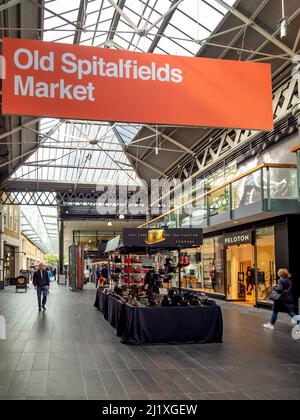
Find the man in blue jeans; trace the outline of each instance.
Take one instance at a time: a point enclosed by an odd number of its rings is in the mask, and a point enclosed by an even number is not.
[[[47,297],[49,289],[50,283],[49,277],[47,271],[45,270],[46,266],[43,262],[41,262],[38,269],[34,274],[33,278],[33,282],[34,286],[37,291],[38,302],[38,306],[39,312],[44,311],[46,311],[46,307]]]

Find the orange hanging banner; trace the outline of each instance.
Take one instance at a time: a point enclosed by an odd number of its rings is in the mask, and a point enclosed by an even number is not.
[[[3,101],[2,110],[5,114],[80,119],[89,120],[172,125],[269,130],[273,130],[271,65],[263,63],[246,62],[142,53],[22,39],[3,38],[3,54],[6,67],[6,76],[3,81]]]

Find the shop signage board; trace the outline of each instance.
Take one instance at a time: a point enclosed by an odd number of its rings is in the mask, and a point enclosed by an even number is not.
[[[225,246],[232,246],[246,244],[252,244],[253,242],[253,233],[250,229],[249,231],[238,232],[234,233],[226,234],[224,239],[225,243]]]
[[[123,230],[123,245],[130,247],[139,247],[162,248],[182,248],[197,247],[203,244],[203,229],[186,229],[182,228],[176,229],[140,229],[128,228]]]
[[[269,130],[273,130],[271,66],[266,63],[247,62],[143,53],[23,39],[4,38],[2,50],[6,66],[5,77],[3,81],[3,113],[7,114],[122,122],[176,125]]]

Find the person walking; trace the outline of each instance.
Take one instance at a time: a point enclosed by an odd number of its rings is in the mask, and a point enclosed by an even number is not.
[[[102,277],[107,281],[109,277],[109,271],[108,266],[107,264],[103,264],[101,271],[101,277]]]
[[[283,268],[278,271],[278,275],[279,279],[277,285],[274,286],[270,298],[272,298],[272,293],[276,295],[274,302],[272,315],[270,323],[264,324],[264,328],[268,329],[273,330],[275,329],[275,325],[277,321],[279,312],[283,312],[288,313],[291,318],[300,326],[300,319],[299,322],[296,318],[293,293],[293,284],[291,280],[291,275],[286,268]]]
[[[48,274],[46,270],[45,271],[46,266],[42,261],[39,265],[38,269],[34,274],[33,278],[33,282],[34,286],[37,291],[38,305],[39,312],[44,311],[46,311],[46,307],[47,297],[49,290],[50,282]]]

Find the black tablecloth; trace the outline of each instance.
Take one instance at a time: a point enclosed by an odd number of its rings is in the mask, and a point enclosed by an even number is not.
[[[95,306],[104,313],[104,316],[117,331],[117,335],[121,338],[122,343],[138,345],[138,344],[173,343],[171,344],[186,343],[221,343],[223,334],[223,322],[221,308],[215,304],[211,306],[171,307],[133,307],[127,304],[122,303],[111,296],[108,296],[98,289]]]

